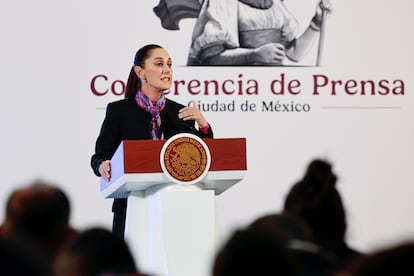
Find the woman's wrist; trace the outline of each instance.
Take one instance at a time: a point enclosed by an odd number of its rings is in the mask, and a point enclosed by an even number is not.
[[[200,129],[205,127],[208,126],[208,122],[205,120],[204,120],[200,122],[198,121],[197,120],[197,124],[199,128]]]
[[[208,122],[205,126],[201,127],[199,127],[199,130],[205,134],[207,134],[210,126],[209,126]]]

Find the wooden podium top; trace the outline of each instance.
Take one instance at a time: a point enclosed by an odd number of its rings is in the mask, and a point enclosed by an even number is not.
[[[106,197],[126,197],[125,193],[135,190],[144,190],[153,185],[171,182],[164,174],[160,162],[160,156],[162,148],[167,140],[124,140],[119,146],[111,161],[111,180],[108,182],[101,177],[101,192]],[[202,139],[209,149],[211,157],[211,162],[209,171],[203,183],[199,183],[206,189],[215,189],[217,195],[241,180],[247,170],[246,153],[246,138],[206,138]],[[220,182],[222,186],[218,188]]]

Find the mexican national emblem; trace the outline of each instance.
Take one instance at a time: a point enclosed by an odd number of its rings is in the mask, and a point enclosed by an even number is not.
[[[163,146],[160,157],[161,165],[163,172],[175,182],[183,184],[193,184],[202,180],[208,171],[210,164],[210,153],[207,146],[205,144],[200,138],[192,134],[186,134],[178,134],[170,138]]]

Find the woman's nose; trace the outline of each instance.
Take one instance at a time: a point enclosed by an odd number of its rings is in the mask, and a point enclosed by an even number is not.
[[[163,72],[170,72],[171,70],[171,69],[168,64],[166,65],[164,65],[163,68]]]

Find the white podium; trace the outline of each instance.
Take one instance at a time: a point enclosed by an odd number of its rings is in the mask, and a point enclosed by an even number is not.
[[[206,139],[197,138],[207,149],[207,155],[203,155],[203,149],[195,144],[182,144],[183,139],[192,139],[196,137],[190,134],[167,140],[126,140],[121,143],[111,160],[112,168],[112,177],[110,183],[101,178],[101,194],[107,198],[128,198],[125,238],[135,258],[137,265],[141,272],[158,276],[206,276],[211,275],[211,267],[216,251],[216,244],[219,240],[219,234],[216,228],[215,196],[220,194],[241,180],[247,171],[246,158],[246,142],[244,138]],[[174,167],[184,170],[183,176],[174,171]],[[203,174],[196,166],[204,166],[205,170]]]

